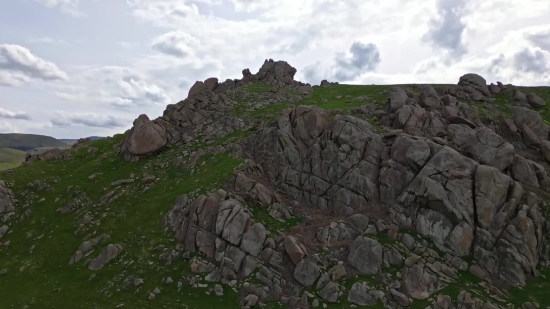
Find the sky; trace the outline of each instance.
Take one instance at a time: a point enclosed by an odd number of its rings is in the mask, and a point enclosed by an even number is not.
[[[213,77],[223,80],[243,77],[241,71],[247,67],[255,74],[265,59],[285,60],[298,70],[295,79],[317,85],[323,79],[351,84],[457,83],[462,74],[480,73],[489,83],[499,81],[516,85],[550,85],[550,6],[546,0],[276,0],[0,0],[0,133],[28,133],[48,135],[58,138],[79,138],[93,135],[106,136],[127,131],[139,114],[146,114],[152,119],[161,115],[166,106],[186,98],[188,90],[195,81]]]

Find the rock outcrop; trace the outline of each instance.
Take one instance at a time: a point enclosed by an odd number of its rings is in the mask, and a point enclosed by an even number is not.
[[[270,59],[265,61],[258,73],[253,74],[247,69],[243,70],[243,79],[229,80],[220,83],[217,78],[210,78],[204,81],[197,81],[190,89],[186,99],[175,104],[168,105],[162,116],[151,121],[146,115],[140,115],[134,122],[133,128],[128,133],[127,137],[122,141],[119,153],[124,159],[130,161],[152,155],[166,146],[179,142],[189,143],[194,140],[199,132],[203,132],[212,138],[219,137],[237,130],[242,130],[251,125],[245,123],[242,119],[227,112],[235,107],[237,103],[233,98],[243,94],[235,92],[236,88],[255,82],[260,82],[279,87],[287,86],[298,89],[306,84],[293,80],[296,69],[284,61],[274,61]],[[289,96],[288,92],[275,91],[269,99],[274,101],[289,100],[296,102],[301,100],[301,96]]]
[[[146,115],[142,114],[134,121],[133,126],[128,135],[121,144],[120,152],[126,160],[130,160],[133,158],[145,157],[155,153],[162,149],[168,142],[168,134],[165,128],[150,120]]]
[[[12,191],[8,188],[6,183],[4,180],[0,180],[0,215],[4,215],[14,211],[15,207],[15,200]]]
[[[528,107],[544,107],[542,99],[498,83],[488,85],[483,77],[471,73],[460,77],[458,84],[436,88],[420,84],[415,91],[394,85],[387,92],[387,101],[378,108],[372,104],[358,108],[359,113],[332,113],[314,106],[296,106],[285,110],[270,122],[257,127],[256,132],[241,145],[239,155],[247,158],[245,167],[235,173],[223,189],[199,196],[185,195],[179,198],[162,224],[173,231],[182,248],[199,254],[191,261],[192,271],[205,275],[205,281],[235,285],[237,281],[253,275],[259,283],[243,285],[241,304],[248,307],[259,306],[267,299],[278,300],[295,307],[312,302],[336,303],[345,294],[351,304],[372,306],[379,302],[390,308],[404,307],[437,294],[431,308],[487,308],[491,306],[462,291],[456,301],[438,292],[459,279],[459,272],[469,271],[500,294],[500,286],[524,286],[530,276],[538,276],[537,266],[548,261],[546,206],[539,193],[548,189],[547,167],[529,154],[550,160],[549,129],[540,114]],[[190,143],[201,132],[211,137],[220,137],[235,131],[251,128],[243,119],[228,112],[236,106],[235,98],[245,95],[236,88],[260,81],[273,86],[268,95],[271,104],[284,101],[295,103],[301,99],[280,90],[285,87],[308,97],[315,87],[294,81],[295,69],[286,62],[267,60],[256,75],[243,69],[243,79],[220,82],[215,77],[195,83],[184,101],[168,106],[162,117],[152,121],[141,115],[121,145],[120,153],[127,161],[148,156],[176,142]],[[283,222],[294,215],[289,204],[301,210],[301,218],[305,221],[303,229],[276,233],[253,216],[252,206],[267,210],[271,217]],[[510,107],[510,117],[480,117],[477,106],[465,103],[493,104],[495,95],[511,94],[518,105]],[[382,277],[385,288],[379,289],[365,282],[355,282],[348,292],[342,281],[356,275]],[[174,251],[163,255],[168,265],[181,254]],[[336,217],[332,222],[319,221],[320,213]],[[195,154],[188,164],[193,168],[204,151]],[[383,271],[388,267],[400,268],[396,277]],[[316,295],[301,294],[304,288],[316,287]],[[384,133],[366,120],[374,117]],[[321,87],[330,87],[335,84],[322,81]],[[464,257],[473,257],[473,263],[466,262]],[[326,252],[318,254],[321,245]]]
[[[39,161],[42,160],[46,161],[63,160],[69,160],[71,159],[70,155],[66,152],[57,148],[52,148],[54,149],[49,149],[44,151],[44,152],[37,154],[33,154],[27,153],[25,157],[25,161],[22,163],[22,167],[30,164],[35,161]]]
[[[88,265],[88,269],[93,270],[98,270],[102,268],[108,263],[112,260],[116,258],[123,250],[123,247],[119,244],[109,244],[95,259],[91,260],[90,264]]]

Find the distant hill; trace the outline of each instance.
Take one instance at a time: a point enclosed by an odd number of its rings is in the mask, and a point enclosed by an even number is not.
[[[32,134],[9,133],[5,133],[0,135],[0,148],[9,148],[27,151],[32,149],[45,147],[50,148],[58,147],[59,148],[64,148],[69,145],[59,140],[49,136]]]
[[[20,165],[24,161],[26,152],[20,150],[8,148],[0,148],[0,171],[12,168],[14,168]]]
[[[75,144],[78,140],[79,139],[58,139],[58,140],[63,142],[69,145],[71,145]],[[92,140],[98,140],[103,139],[106,137],[94,136],[86,137],[86,138],[90,138]]]

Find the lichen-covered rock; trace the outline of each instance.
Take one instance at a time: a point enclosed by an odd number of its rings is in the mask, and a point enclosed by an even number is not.
[[[12,191],[8,188],[6,183],[4,180],[0,180],[0,214],[4,214],[9,213],[15,210],[15,199],[14,199]]]
[[[546,140],[542,140],[544,141],[541,141],[541,150],[545,159],[549,162],[550,162],[550,141]]]
[[[405,269],[403,277],[402,290],[404,294],[412,298],[417,299],[425,299],[435,292],[445,287],[446,285],[438,279],[436,275],[422,264],[416,264],[411,267]]]
[[[372,275],[378,273],[383,262],[383,247],[379,242],[371,238],[359,236],[355,239],[350,248],[350,252],[347,259],[348,263],[362,274],[367,275]]]
[[[286,236],[283,242],[284,248],[286,252],[292,261],[295,265],[303,259],[307,254],[307,252],[305,248],[295,237],[291,236]]]
[[[526,98],[528,103],[533,107],[538,108],[540,108],[546,106],[546,102],[541,98],[537,95],[533,93],[529,93]]]
[[[249,228],[247,232],[243,234],[243,237],[240,246],[242,250],[254,256],[258,256],[261,250],[267,235],[267,232],[264,226],[260,223],[256,223]]]
[[[98,270],[102,268],[108,263],[112,260],[116,258],[123,250],[123,247],[119,244],[109,244],[96,258],[92,260],[88,266],[89,270]]]
[[[356,209],[365,208],[372,203],[378,203],[380,199],[377,186],[381,151],[384,147],[381,138],[367,122],[350,116],[341,116],[328,123],[328,113],[315,107],[305,107],[301,106],[287,112],[269,127],[263,130],[254,138],[250,140],[249,146],[254,154],[255,161],[263,167],[266,176],[287,195],[307,206],[323,209],[330,208],[340,214],[350,214]],[[307,126],[307,122],[316,124]]]
[[[348,294],[348,302],[361,306],[373,306],[384,296],[384,292],[375,290],[367,284],[361,282],[355,282],[351,288]]]
[[[162,149],[168,142],[168,135],[165,128],[150,120],[146,115],[142,114],[134,121],[133,126],[128,135],[122,142],[121,147],[119,152],[125,160],[132,160],[141,157],[145,157],[155,153]]]
[[[512,119],[515,124],[517,128],[522,129],[524,125],[528,127],[540,140],[548,140],[548,136],[549,128],[545,123],[541,115],[537,112],[527,108],[515,106],[512,106],[509,108],[512,114]]]
[[[299,283],[305,287],[312,287],[320,275],[320,271],[321,271],[320,267],[313,258],[307,257],[299,261],[295,268],[293,276]]]

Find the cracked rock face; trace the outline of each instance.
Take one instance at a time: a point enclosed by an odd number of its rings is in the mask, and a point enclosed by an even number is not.
[[[2,180],[0,180],[0,214],[6,214],[11,212],[14,211],[15,207],[15,199],[14,199],[12,191],[8,188],[6,182]]]
[[[349,116],[342,116],[331,122],[326,111],[316,108],[299,107],[283,115],[251,141],[250,145],[255,155],[256,162],[261,165],[272,182],[286,194],[295,200],[310,207],[321,209],[330,209],[339,214],[351,214],[356,209],[361,209],[380,202],[380,196],[377,188],[380,157],[384,145],[381,138],[367,121]]]
[[[301,106],[285,113],[260,132],[248,145],[257,163],[263,167],[266,174],[279,190],[293,200],[313,208],[331,210],[336,214],[350,214],[367,209],[374,204],[385,204],[402,228],[410,229],[460,256],[472,254],[480,259],[490,273],[515,284],[524,284],[526,275],[533,273],[538,260],[535,256],[544,240],[539,226],[545,220],[542,214],[535,224],[535,214],[540,212],[538,202],[522,206],[526,198],[521,183],[537,189],[547,177],[543,167],[516,154],[514,146],[487,127],[460,123],[453,124],[443,121],[430,121],[423,117],[413,120],[421,130],[412,135],[403,132],[385,138],[374,132],[367,122],[351,116],[338,116],[329,121],[326,112],[313,107]],[[346,240],[356,235],[353,229],[342,224],[319,231],[317,237],[324,241],[341,237]],[[420,109],[406,102],[396,112],[396,122],[407,106]],[[431,136],[441,124],[444,139]],[[518,239],[535,247],[514,246]],[[407,124],[414,118],[411,113],[402,123]],[[470,115],[473,122],[478,116]],[[509,254],[517,255],[513,259]]]
[[[381,300],[388,307],[409,306],[415,299],[426,299],[452,282],[458,269],[467,270],[469,265],[459,257],[472,256],[476,262],[473,272],[487,281],[498,280],[508,285],[523,286],[530,275],[537,275],[536,267],[546,256],[545,205],[534,192],[548,189],[548,178],[544,166],[523,152],[528,147],[540,148],[541,158],[549,157],[548,128],[539,113],[523,107],[511,107],[511,118],[480,119],[477,108],[459,101],[491,102],[491,96],[505,90],[504,84],[489,85],[478,74],[466,74],[460,78],[458,85],[436,89],[427,85],[418,86],[419,94],[400,87],[389,88],[387,101],[380,109],[364,107],[365,115],[376,116],[387,133],[379,134],[371,124],[357,115],[332,114],[314,106],[296,106],[283,112],[245,141],[241,147],[247,158],[246,167],[235,173],[224,190],[195,197],[181,196],[163,223],[172,229],[186,250],[199,253],[220,263],[219,269],[208,263],[193,261],[197,271],[208,273],[207,280],[229,282],[253,275],[277,297],[283,295],[283,286],[289,290],[315,286],[322,301],[334,303],[345,293],[339,279],[353,273],[384,276],[383,267],[401,266],[400,282],[389,282],[385,292],[375,290],[365,283],[355,283],[348,293],[348,301],[358,305],[373,305]],[[233,89],[250,81],[262,81],[274,86],[272,100],[276,102],[291,99],[277,87],[288,85],[307,93],[313,90],[292,80],[296,70],[286,63],[267,60],[256,75],[244,69],[242,79],[222,82],[212,79],[196,83],[186,100],[168,107],[163,117],[153,121],[166,129],[168,144],[173,140],[192,140],[200,130],[217,137],[247,127],[242,120],[227,113],[236,104],[230,97],[242,95]],[[295,205],[346,218],[315,228],[312,239],[323,246],[346,246],[345,254],[336,257],[324,258],[308,250],[311,244],[298,234],[271,236],[268,227],[256,222],[248,207],[267,208],[270,215],[283,221],[293,215],[288,205]],[[407,234],[398,233],[401,228],[432,242],[449,256],[446,264],[425,258],[438,254]],[[367,235],[379,233],[394,239],[402,234],[403,247],[420,254],[416,255],[386,245]],[[257,285],[244,287],[245,304],[261,303],[266,297]],[[474,308],[480,308],[466,292],[460,294],[458,303]],[[433,307],[452,308],[450,298],[439,294]],[[287,302],[293,306],[305,301],[293,295]]]

